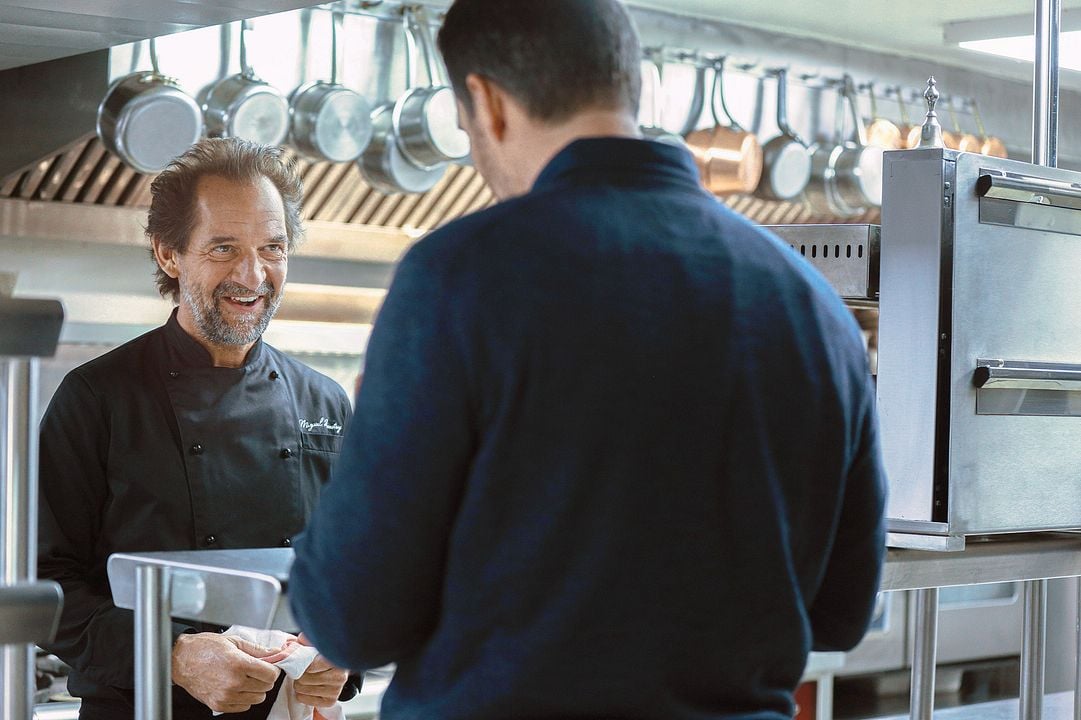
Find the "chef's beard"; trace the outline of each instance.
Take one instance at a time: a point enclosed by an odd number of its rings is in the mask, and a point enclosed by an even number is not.
[[[226,281],[215,288],[212,298],[208,301],[194,295],[191,288],[182,284],[181,289],[182,298],[190,309],[194,321],[198,329],[207,340],[215,344],[243,346],[251,344],[260,338],[279,307],[283,296],[269,283],[265,281],[253,292],[239,284]],[[265,297],[263,312],[249,319],[236,319],[233,323],[226,319],[221,307],[222,298],[229,296],[235,297],[244,296],[257,295]]]

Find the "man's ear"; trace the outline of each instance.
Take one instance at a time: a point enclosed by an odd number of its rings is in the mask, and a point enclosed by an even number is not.
[[[177,258],[178,253],[172,248],[163,244],[158,237],[154,236],[151,240],[154,256],[157,263],[164,273],[170,277],[176,279],[179,274],[179,270]]]
[[[502,141],[506,133],[507,116],[506,95],[504,91],[490,80],[482,76],[472,73],[466,76],[466,87],[472,100],[473,112],[472,124],[480,127],[488,135],[496,141]]]

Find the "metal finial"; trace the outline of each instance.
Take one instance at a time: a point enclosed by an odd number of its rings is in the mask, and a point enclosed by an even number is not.
[[[927,82],[927,88],[924,94],[928,109],[921,130],[919,148],[944,148],[942,129],[935,111],[935,106],[940,96],[935,79],[932,75]]]

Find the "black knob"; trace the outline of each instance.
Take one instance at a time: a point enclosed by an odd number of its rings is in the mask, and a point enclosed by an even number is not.
[[[175,371],[170,371],[169,374],[170,378],[176,378],[179,376],[179,372],[174,370]]]
[[[215,544],[217,540],[215,535],[211,534],[204,537],[204,544],[208,546]]]
[[[284,547],[290,547],[292,543],[290,538],[286,538],[282,539],[281,544]]]
[[[279,454],[282,459],[287,459],[293,457],[293,451],[289,448],[282,448]]]
[[[279,376],[278,372],[272,370],[269,374],[269,379],[273,381],[274,380],[278,380]]]
[[[201,455],[204,451],[203,445],[197,443],[190,446],[190,451],[192,455]]]

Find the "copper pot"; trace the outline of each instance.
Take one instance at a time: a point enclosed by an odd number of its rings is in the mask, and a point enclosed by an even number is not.
[[[953,132],[943,131],[943,140],[946,147],[963,152],[976,153],[981,152],[982,141],[974,135],[963,131],[958,121],[952,105],[952,98],[951,101],[946,103],[946,108],[951,120],[954,130]]]
[[[901,129],[894,123],[878,114],[876,96],[873,82],[868,82],[863,87],[867,89],[870,98],[871,110],[871,121],[866,128],[866,136],[867,144],[887,150],[903,149]]]
[[[763,166],[763,157],[761,145],[754,134],[743,129],[732,117],[725,103],[723,85],[724,57],[714,63],[714,81],[710,105],[715,124],[714,128],[695,131],[688,135],[687,142],[700,172],[703,184],[712,193],[720,196],[753,192],[760,180]],[[727,122],[720,119],[723,113]]]
[[[898,149],[910,149],[918,147],[920,141],[921,131],[921,124],[913,124],[910,120],[904,100],[902,87],[898,84],[889,89],[889,92],[895,94],[898,102],[899,112],[902,123],[899,128],[899,133],[900,137]]]

